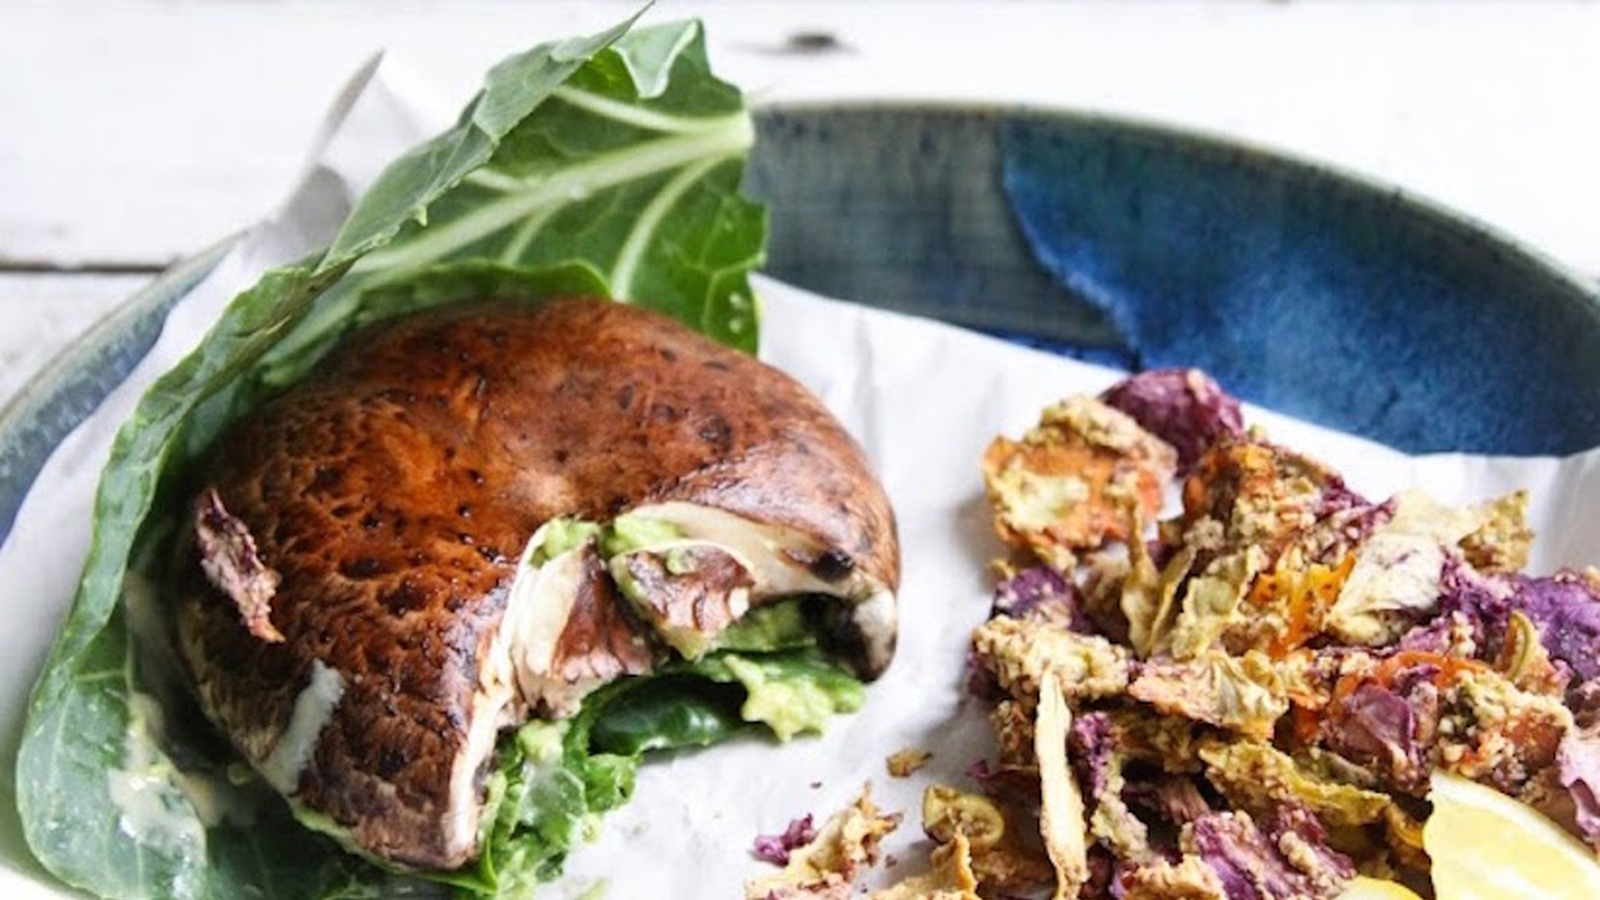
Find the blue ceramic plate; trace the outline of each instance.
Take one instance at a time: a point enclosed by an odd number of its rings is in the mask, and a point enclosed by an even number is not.
[[[816,105],[762,109],[759,141],[748,175],[749,188],[772,205],[772,242],[767,273],[822,293],[929,316],[1129,367],[1201,365],[1248,400],[1411,451],[1444,450],[1517,454],[1565,453],[1600,444],[1600,292],[1532,252],[1459,216],[1350,176],[1236,144],[1157,127],[1062,112],[916,105]],[[226,243],[178,267],[128,303],[59,359],[0,415],[0,540],[7,533],[25,491],[55,444],[119,382],[149,347],[165,314],[220,258]]]

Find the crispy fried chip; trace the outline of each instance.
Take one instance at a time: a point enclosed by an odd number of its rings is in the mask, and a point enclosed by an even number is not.
[[[964,835],[958,832],[950,843],[941,845],[932,855],[933,868],[925,874],[908,878],[886,889],[876,891],[869,895],[868,900],[980,900],[976,890],[978,882],[973,870],[969,843]]]
[[[1231,802],[1246,809],[1263,811],[1285,802],[1301,804],[1330,825],[1348,826],[1366,825],[1383,819],[1392,802],[1387,795],[1353,786],[1320,779],[1298,765],[1292,757],[1263,742],[1206,740],[1198,753],[1207,766],[1207,779]]]
[[[930,751],[919,748],[905,748],[892,754],[886,758],[886,768],[890,776],[897,778],[906,778],[922,768],[932,759],[933,755]]]
[[[1126,649],[1098,636],[1081,634],[1058,622],[1033,621],[997,615],[973,631],[972,642],[978,661],[995,676],[1001,688],[1026,705],[1033,704],[1041,682],[1055,680],[1065,695],[1079,700],[1119,695],[1127,688],[1129,677],[1129,654]]]
[[[1046,679],[1042,687],[1035,730],[1035,750],[1041,776],[1041,832],[1048,855],[1056,871],[1055,900],[1076,896],[1089,878],[1085,832],[1085,808],[1082,796],[1068,766],[1066,751],[1067,733],[1071,723],[1071,713],[1056,679]]]
[[[879,845],[883,837],[895,830],[901,821],[900,813],[882,813],[871,801],[869,783],[851,805],[833,815],[810,842],[792,851],[787,865],[779,872],[746,882],[745,895],[748,900],[844,900],[850,897],[861,870],[876,864],[879,858]]]
[[[1287,690],[1282,677],[1264,653],[1254,650],[1238,658],[1214,649],[1188,662],[1163,661],[1145,664],[1128,688],[1128,694],[1162,712],[1225,728],[1261,740],[1270,739],[1276,722],[1288,709]]]
[[[1134,492],[1147,520],[1160,510],[1163,486],[1174,474],[1177,458],[1172,448],[1143,430],[1131,417],[1095,399],[1075,396],[1045,410],[1040,421],[1020,442],[999,436],[990,444],[983,457],[983,470],[997,533],[1008,545],[1033,552],[1041,560],[1061,568],[1073,565],[1078,552],[1095,549],[1109,540],[1127,540],[1127,518],[1118,508],[1117,493]]]

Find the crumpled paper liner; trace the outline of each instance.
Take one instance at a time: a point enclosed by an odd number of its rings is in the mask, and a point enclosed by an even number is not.
[[[982,493],[978,458],[995,434],[1017,435],[1035,421],[1042,407],[1070,393],[1099,391],[1120,376],[1116,373],[932,322],[820,297],[768,279],[756,280],[764,311],[761,355],[816,391],[865,447],[895,504],[904,554],[899,653],[858,714],[837,719],[826,734],[779,744],[751,738],[704,750],[655,756],[642,768],[634,801],[598,823],[596,840],[575,850],[563,879],[540,892],[545,898],[577,897],[603,883],[604,896],[693,898],[740,895],[743,880],[771,869],[749,853],[756,834],[782,831],[791,818],[811,811],[820,819],[843,806],[870,780],[880,806],[906,812],[906,824],[884,844],[899,865],[870,876],[875,885],[923,869],[927,844],[918,826],[921,790],[934,781],[972,788],[962,772],[991,747],[983,708],[962,694],[964,656],[970,631],[987,615],[990,586],[985,564],[999,553]],[[326,243],[356,196],[390,158],[447,125],[453,110],[417,99],[420,93],[393,64],[372,62],[340,94],[300,181],[283,207],[246,235],[211,275],[174,309],[157,344],[129,378],[59,446],[35,484],[0,555],[9,618],[0,667],[0,894],[22,898],[72,896],[50,882],[26,854],[11,803],[16,746],[29,690],[70,599],[87,547],[95,483],[114,434],[148,384],[190,349],[229,299],[270,266]],[[1532,491],[1530,518],[1537,532],[1534,572],[1600,559],[1600,498],[1600,456],[1595,451],[1563,459],[1507,459],[1445,454],[1413,458],[1359,439],[1248,408],[1248,422],[1265,425],[1273,439],[1309,452],[1343,471],[1352,487],[1375,498],[1415,485],[1447,503],[1463,503],[1523,487]],[[933,751],[931,764],[906,780],[888,778],[884,757],[908,746]]]

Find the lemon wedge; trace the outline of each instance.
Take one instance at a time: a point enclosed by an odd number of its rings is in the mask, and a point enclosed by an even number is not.
[[[1395,882],[1362,876],[1358,876],[1348,884],[1336,900],[1422,900],[1414,892]]]
[[[1434,773],[1430,797],[1434,808],[1423,829],[1424,848],[1432,859],[1432,876],[1438,900],[1593,900],[1600,897],[1600,862],[1592,850],[1531,808],[1491,788],[1450,774]]]

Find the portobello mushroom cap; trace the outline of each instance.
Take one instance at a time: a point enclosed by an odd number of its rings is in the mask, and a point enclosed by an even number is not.
[[[348,338],[300,383],[233,426],[212,453],[195,506],[194,566],[175,603],[177,642],[202,708],[257,770],[304,815],[356,849],[398,864],[431,869],[457,869],[477,856],[485,780],[498,731],[535,717],[570,715],[585,692],[613,678],[647,671],[687,631],[693,656],[744,609],[795,594],[830,594],[831,648],[864,679],[879,676],[893,653],[900,554],[891,509],[861,450],[821,402],[790,377],[655,313],[622,303],[576,298],[539,302],[489,301],[418,314],[369,327]],[[529,538],[552,522],[610,523],[623,513],[670,525],[671,545],[695,561],[687,573],[649,553],[605,559],[592,536],[536,567]]]

